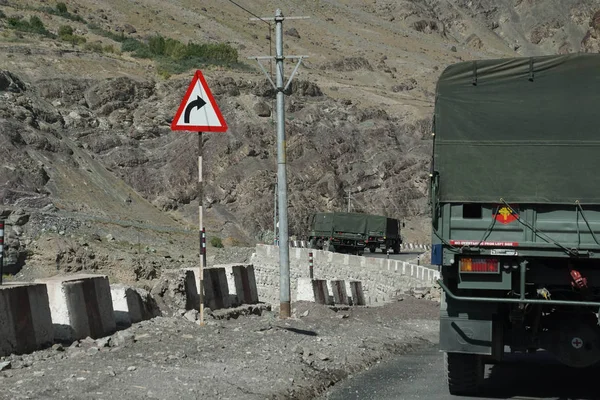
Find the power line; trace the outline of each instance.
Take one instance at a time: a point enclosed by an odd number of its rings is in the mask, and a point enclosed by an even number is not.
[[[269,25],[270,28],[271,26],[271,24],[265,20],[247,9],[233,1],[234,0],[229,0],[230,2],[243,10],[257,18],[262,21]]]
[[[249,10],[233,1],[234,0],[229,0],[231,3],[248,13],[256,18],[261,21],[265,23],[269,26],[269,32],[268,36],[269,42],[269,55],[272,56],[272,43],[271,26],[271,22],[269,22],[265,20]],[[272,76],[272,63],[270,63],[270,72]]]

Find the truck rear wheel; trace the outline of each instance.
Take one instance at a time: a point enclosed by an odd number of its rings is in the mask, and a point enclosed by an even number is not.
[[[484,364],[481,356],[474,354],[450,353],[445,353],[444,357],[449,391],[453,395],[473,395],[477,393],[484,376]]]

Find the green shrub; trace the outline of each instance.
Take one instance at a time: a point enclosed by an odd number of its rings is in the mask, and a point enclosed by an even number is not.
[[[165,80],[168,80],[171,76],[171,74],[167,71],[159,67],[157,72],[159,76]]]
[[[58,13],[64,14],[68,13],[66,4],[62,2],[58,2],[56,6],[56,9]]]
[[[154,36],[149,39],[148,43],[148,47],[151,53],[155,55],[163,55],[165,51],[166,43],[165,39],[162,36],[158,35],[159,36]]]
[[[58,33],[59,37],[68,36],[73,35],[73,29],[71,26],[67,25],[60,26]]]
[[[50,7],[46,7],[32,8],[31,9],[49,14],[58,16],[67,19],[78,22],[85,23],[84,19],[78,15],[68,12],[66,5],[63,3],[58,3],[55,8]]]
[[[7,20],[8,26],[13,29],[19,31],[32,33],[39,34],[49,37],[55,37],[45,27],[43,23],[39,17],[35,16],[31,16],[28,22],[21,18],[13,17],[9,17]]]
[[[143,58],[152,58],[152,54],[148,46],[136,39],[129,38],[122,42],[121,51],[126,52],[131,52],[134,57]]]
[[[104,45],[103,51],[106,53],[118,53],[113,45],[106,45],[105,47]]]
[[[76,35],[62,35],[64,36],[60,36],[60,39],[73,45],[77,45],[86,43],[86,38]]]
[[[218,248],[224,248],[221,238],[217,237],[213,237],[210,239],[210,243],[213,247]]]
[[[84,47],[84,49],[90,51],[98,53],[102,53],[103,51],[102,43],[98,42],[94,42],[90,43],[86,43]]]
[[[122,32],[118,34],[113,32],[107,31],[95,24],[91,23],[87,25],[90,30],[91,31],[96,34],[100,36],[102,36],[118,42],[122,43],[128,40],[134,40],[136,39],[131,39],[126,37],[124,33]]]

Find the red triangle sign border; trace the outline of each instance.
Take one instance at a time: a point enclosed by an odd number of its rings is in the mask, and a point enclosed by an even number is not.
[[[222,114],[215,100],[201,71],[197,70],[176,113],[176,114],[171,123],[171,131],[182,130],[204,132],[223,132],[227,131],[228,127]],[[194,125],[179,125],[177,124],[189,101],[192,93],[198,81],[199,81],[220,123],[220,126]]]

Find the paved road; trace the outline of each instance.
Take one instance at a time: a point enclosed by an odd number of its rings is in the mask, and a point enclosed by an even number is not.
[[[487,366],[484,390],[478,399],[510,399],[585,400],[600,399],[600,368],[578,370],[565,367],[555,362],[546,354],[540,353],[533,357],[512,355],[503,365]],[[434,348],[417,353],[400,357],[389,362],[379,364],[367,371],[337,385],[319,399],[338,400],[364,399],[375,400],[412,400],[421,399],[450,400],[473,399],[468,397],[451,396],[446,388],[442,354]]]

